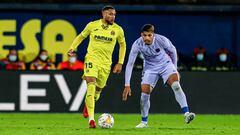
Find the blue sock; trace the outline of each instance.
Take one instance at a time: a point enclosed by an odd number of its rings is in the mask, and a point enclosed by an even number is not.
[[[189,108],[187,106],[182,108],[181,109],[183,113],[189,112]]]
[[[142,121],[145,122],[147,122],[148,121],[148,117],[142,117]]]

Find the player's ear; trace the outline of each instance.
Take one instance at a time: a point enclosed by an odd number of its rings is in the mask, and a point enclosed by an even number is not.
[[[102,11],[102,16],[104,19],[106,15],[105,11]]]

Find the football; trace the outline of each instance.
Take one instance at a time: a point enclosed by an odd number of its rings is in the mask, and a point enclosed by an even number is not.
[[[114,124],[114,119],[112,115],[107,113],[103,113],[103,114],[99,116],[98,123],[98,125],[102,128],[112,128]]]

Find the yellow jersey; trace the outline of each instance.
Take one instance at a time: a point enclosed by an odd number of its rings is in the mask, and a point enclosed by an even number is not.
[[[123,28],[115,23],[111,24],[113,25],[103,23],[102,19],[101,19],[94,21],[87,24],[85,28],[79,35],[81,37],[85,38],[89,36],[89,42],[86,56],[85,57],[85,61],[92,62],[100,67],[109,69],[111,67],[112,61],[112,54],[117,40],[120,46],[119,57],[119,62],[117,63],[123,64],[126,49],[126,45]],[[84,39],[80,40],[76,40],[75,38],[75,43],[74,41],[70,49],[75,49],[82,41]]]

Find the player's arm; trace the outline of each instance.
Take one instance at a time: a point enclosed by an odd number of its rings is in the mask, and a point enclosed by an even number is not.
[[[70,50],[74,50],[79,46],[77,45],[81,44],[81,42],[86,38],[80,33],[73,41],[73,42],[70,47]]]
[[[171,42],[170,40],[166,38],[165,43],[165,47],[164,47],[166,52],[168,53],[172,61],[176,68],[177,70],[177,52],[175,47]]]
[[[135,42],[132,46],[129,56],[128,62],[126,67],[125,74],[125,87],[123,91],[122,98],[123,101],[126,101],[128,96],[131,96],[131,92],[130,83],[132,72],[134,63],[139,52],[138,49],[136,42]]]
[[[117,39],[118,39],[119,49],[119,58],[118,62],[115,66],[113,72],[116,73],[120,73],[122,69],[122,64],[123,66],[126,50],[126,43],[123,30],[121,28],[120,30],[119,35]]]
[[[88,23],[84,30],[74,39],[72,44],[71,45],[69,50],[68,53],[69,57],[70,56],[74,55],[72,54],[74,51],[78,46],[79,45],[80,45],[85,38],[90,34],[91,30],[91,23],[92,22]]]

